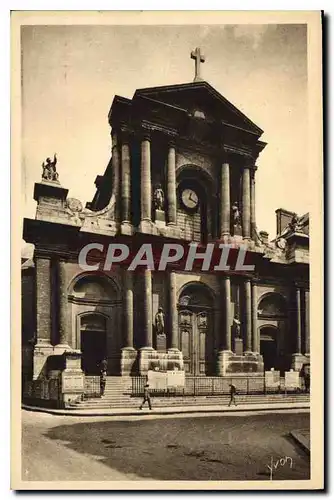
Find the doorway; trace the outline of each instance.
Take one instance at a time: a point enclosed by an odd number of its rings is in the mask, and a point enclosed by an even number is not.
[[[100,314],[93,313],[95,314],[87,314],[80,318],[80,340],[82,356],[82,360],[81,365],[82,369],[86,375],[98,375],[100,371],[100,365],[102,360],[107,357],[106,326],[106,318]]]
[[[260,353],[263,357],[264,365],[264,370],[267,371],[271,370],[273,368],[277,369],[278,360],[277,341],[277,328],[273,326],[266,326],[261,328],[260,333]]]
[[[201,285],[189,285],[181,295],[179,301],[179,348],[183,355],[183,359],[186,375],[210,375],[213,371],[213,323],[213,315],[212,298],[206,289]]]

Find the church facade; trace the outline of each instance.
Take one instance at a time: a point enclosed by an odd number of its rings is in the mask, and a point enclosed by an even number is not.
[[[35,245],[33,260],[25,262],[22,267],[22,363],[24,375],[33,380],[51,376],[59,366],[58,360],[66,355],[80,361],[84,375],[98,374],[101,361],[106,358],[109,375],[145,375],[149,369],[179,369],[192,376],[258,375],[272,368],[282,371],[298,370],[309,360],[310,350],[309,312],[308,214],[301,217],[284,209],[276,210],[277,236],[270,242],[266,231],[258,231],[255,214],[256,161],[266,144],[260,140],[263,131],[199,76],[191,83],[136,90],[132,99],[115,96],[108,115],[111,132],[111,159],[103,175],[97,175],[95,197],[85,206],[78,200],[68,197],[68,188],[61,186],[61,164],[56,172],[56,157],[44,164],[42,181],[35,183],[36,218],[24,220],[24,240]],[[187,271],[181,266],[167,267],[166,271],[147,269],[133,273],[124,265],[115,265],[106,272],[96,264],[93,270],[83,270],[78,261],[81,249],[94,244],[108,245],[113,242],[120,242],[134,249],[146,241],[159,249],[163,243],[198,243],[199,252],[211,243],[245,248],[254,266],[254,271]]]

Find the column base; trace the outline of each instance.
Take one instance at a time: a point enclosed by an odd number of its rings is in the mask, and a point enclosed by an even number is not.
[[[217,357],[217,375],[220,376],[225,376],[226,374],[227,369],[229,365],[229,361],[232,356],[233,356],[233,352],[229,350],[222,350],[224,351],[219,351]]]
[[[221,240],[219,240],[221,244],[226,244],[226,245],[230,243],[231,239],[231,234],[229,233],[223,233],[222,235],[221,233],[220,239]]]
[[[75,351],[69,345],[69,344],[64,343],[60,343],[54,346],[55,355],[56,354],[61,354],[66,351]]]
[[[168,355],[167,362],[167,369],[171,369],[171,367],[174,371],[175,369],[184,371],[183,354],[179,349],[175,348],[169,348],[167,352],[167,357]],[[171,366],[174,365],[173,367]]]
[[[152,221],[147,219],[148,220],[141,220],[139,226],[139,231],[146,234],[153,234],[155,233],[154,229],[156,229],[153,224]]]
[[[122,235],[126,235],[131,236],[134,234],[134,228],[130,222],[126,221],[122,221],[121,225],[120,226],[120,232]]]
[[[149,369],[154,369],[155,367],[155,362],[157,359],[157,354],[155,350],[151,347],[143,347],[139,349],[139,365],[138,370],[139,368],[139,373],[141,376],[146,375]]]
[[[41,378],[45,378],[47,375],[47,361],[48,357],[52,355],[54,351],[54,347],[49,343],[44,343],[42,340],[34,346],[33,353],[33,381]]]
[[[121,349],[120,370],[120,374],[123,376],[129,376],[136,371],[135,369],[137,358],[137,351],[132,347],[125,347]]]

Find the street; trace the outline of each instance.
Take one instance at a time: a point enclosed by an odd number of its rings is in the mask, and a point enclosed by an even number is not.
[[[246,412],[204,416],[171,416],[160,418],[153,414],[119,418],[113,417],[82,417],[60,416],[22,410],[22,480],[49,481],[132,480],[266,480],[309,479],[309,457],[299,447],[289,435],[291,430],[309,428],[309,412],[282,412],[278,413]]]

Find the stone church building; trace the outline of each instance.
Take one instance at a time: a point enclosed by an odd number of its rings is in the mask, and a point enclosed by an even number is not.
[[[65,358],[65,368],[80,367],[85,375],[98,374],[101,360],[107,359],[108,375],[144,375],[148,369],[184,369],[186,375],[198,376],[257,375],[274,368],[283,372],[290,369],[299,370],[304,362],[309,362],[309,214],[300,217],[283,208],[276,209],[277,235],[271,242],[266,231],[258,231],[256,221],[256,162],[263,149],[271,146],[261,141],[263,131],[210,85],[199,77],[199,51],[194,53],[197,70],[193,83],[138,89],[131,99],[115,95],[108,116],[111,133],[111,158],[103,174],[95,177],[96,192],[92,200],[84,206],[80,201],[68,196],[68,189],[61,184],[61,161],[49,159],[43,165],[43,176],[35,183],[34,196],[37,206],[35,219],[24,219],[24,241],[35,244],[33,259],[24,261],[22,267],[22,367],[24,377],[34,380],[52,376],[60,366],[59,360]],[[222,243],[246,246],[255,264],[254,272],[216,272],[186,271],[176,266],[163,272],[155,271],[129,272],[125,266],[113,266],[110,272],[82,270],[78,263],[79,252],[85,245],[98,242],[107,245],[114,241],[134,245],[147,241],[157,245],[168,242]]]

